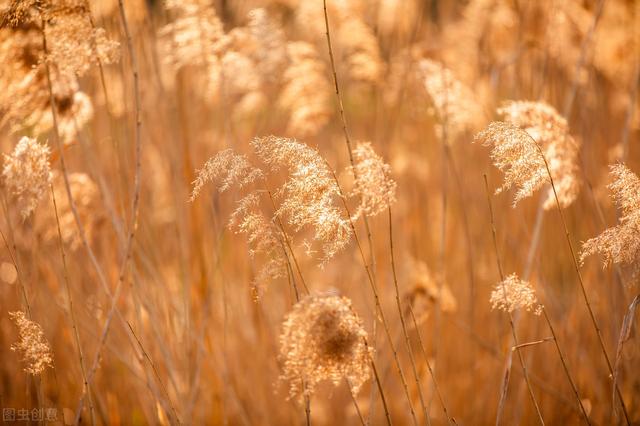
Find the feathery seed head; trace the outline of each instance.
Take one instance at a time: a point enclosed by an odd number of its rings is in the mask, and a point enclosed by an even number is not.
[[[275,171],[285,167],[289,173],[289,178],[277,192],[282,200],[276,214],[284,218],[297,232],[307,225],[315,229],[315,239],[323,245],[324,262],[332,257],[350,242],[351,230],[348,221],[334,203],[335,198],[341,196],[340,191],[326,163],[317,150],[295,140],[269,136],[254,139],[251,143],[258,157]]]
[[[370,376],[370,359],[371,353],[366,343],[367,334],[363,327],[362,320],[353,312],[350,300],[344,297],[311,295],[297,303],[285,319],[280,340],[280,355],[284,362],[282,378],[290,383],[290,396],[312,395],[318,383],[329,379],[335,386],[346,377],[352,388],[352,392],[356,394]]]
[[[426,319],[433,305],[439,304],[442,312],[449,313],[457,312],[458,305],[457,301],[450,288],[446,283],[438,284],[438,280],[433,274],[425,262],[410,258],[409,265],[409,279],[412,285],[410,289],[404,296],[410,304],[419,322],[420,321]]]
[[[283,76],[284,84],[278,102],[285,109],[289,111],[290,116],[287,128],[287,133],[298,136],[305,137],[316,134],[327,122],[331,115],[331,106],[330,99],[331,87],[326,77],[326,72],[324,64],[321,60],[314,46],[305,42],[291,42],[286,45],[290,62]]]
[[[490,300],[493,310],[498,309],[507,312],[512,312],[518,309],[525,309],[538,315],[542,312],[542,306],[539,304],[533,288],[529,282],[519,279],[518,275],[514,273],[506,277],[504,281],[496,284],[491,294]]]
[[[522,129],[538,143],[545,155],[556,190],[561,207],[567,207],[577,198],[580,188],[578,161],[579,144],[569,133],[569,127],[566,120],[551,106],[543,102],[521,101],[507,101],[497,110],[498,114],[502,115],[506,121]],[[544,208],[548,210],[555,207],[555,199],[552,189],[548,188],[545,195]]]
[[[252,192],[240,200],[236,209],[230,218],[229,225],[237,233],[245,233],[250,248],[249,253],[251,257],[262,255],[265,259],[256,276],[253,283],[253,293],[256,300],[260,298],[268,281],[287,276],[288,259],[284,246],[284,237],[281,230],[260,211],[258,194]]]
[[[51,179],[51,174],[49,161],[50,157],[50,148],[45,144],[40,144],[34,139],[23,137],[16,146],[12,154],[4,155],[3,180],[9,192],[17,198],[19,208],[23,218],[28,217],[47,192]]]
[[[232,149],[227,149],[210,158],[204,165],[202,169],[198,170],[196,180],[192,183],[194,186],[189,200],[193,202],[207,182],[218,181],[219,191],[223,192],[230,188],[232,185],[237,184],[241,187],[249,184],[263,177],[263,174],[261,170],[251,165],[246,156],[234,153]]]
[[[607,229],[598,236],[590,239],[583,244],[581,255],[581,262],[584,262],[585,258],[593,254],[600,253],[604,258],[605,266],[613,263],[620,264],[629,269],[634,279],[640,278],[640,178],[623,164],[616,164],[611,167],[611,174],[614,179],[609,187],[613,193],[613,198],[622,212],[619,225]]]
[[[455,77],[452,72],[439,62],[423,58],[419,63],[419,68],[424,80],[424,87],[433,103],[439,122],[436,128],[439,137],[445,137],[445,132],[452,138],[447,137],[447,144],[466,131],[475,129],[484,116],[483,108],[476,100],[472,91]]]
[[[522,199],[530,196],[549,181],[543,158],[533,139],[522,129],[510,123],[504,122],[492,122],[482,131],[476,135],[475,141],[480,141],[486,146],[492,147],[491,156],[495,166],[505,174],[503,186],[495,192],[499,193],[514,186],[518,188],[513,203],[514,207]]]
[[[83,75],[93,65],[99,63],[104,65],[119,61],[119,43],[108,38],[103,28],[94,28],[91,24],[88,10],[83,7],[63,7],[57,9],[45,27],[48,49],[48,59],[63,73]]]
[[[361,202],[355,216],[362,214],[369,216],[374,216],[382,212],[395,202],[396,182],[390,177],[391,169],[389,165],[385,163],[381,157],[376,154],[370,142],[359,142],[353,152],[355,163],[355,167],[351,168],[355,178],[353,194],[359,196]]]
[[[53,358],[49,344],[40,325],[26,317],[25,313],[21,311],[8,313],[10,317],[18,327],[20,340],[11,346],[11,350],[16,351],[21,353],[25,366],[24,371],[33,375],[37,375],[41,373],[48,367],[53,367]]]

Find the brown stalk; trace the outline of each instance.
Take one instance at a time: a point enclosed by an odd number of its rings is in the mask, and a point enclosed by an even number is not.
[[[291,254],[293,260],[297,271],[299,275],[304,288],[309,295],[310,293],[309,289],[307,286],[305,281],[300,267],[290,242],[281,219],[277,213],[277,209],[271,191],[267,188],[267,192],[275,213],[274,216],[276,217],[278,224],[283,236],[283,238],[288,249]],[[293,279],[296,296],[298,295],[298,290],[295,286],[295,278]],[[285,252],[286,255],[286,249]],[[299,300],[299,298],[296,299]]]
[[[557,210],[560,216],[565,235],[573,263],[575,271],[577,275],[582,295],[589,313],[592,324],[596,332],[601,350],[604,356],[609,372],[610,378],[613,378],[614,371],[605,347],[601,331],[598,324],[593,311],[587,294],[577,258],[571,240],[570,235],[564,214],[561,208],[553,178],[551,174],[549,166],[543,151],[538,142],[525,131],[524,133],[528,136],[535,145],[539,152],[543,160],[551,185],[556,203]],[[631,424],[623,397],[617,383],[615,383],[615,388],[622,407],[626,422],[629,426]]]
[[[339,191],[342,202],[348,217],[350,226],[364,267],[367,274],[368,281],[370,285],[373,294],[378,316],[383,325],[388,342],[393,354],[394,361],[404,389],[405,394],[409,403],[414,424],[418,423],[411,403],[411,399],[405,377],[403,372],[401,366],[395,345],[380,301],[379,294],[376,283],[373,279],[369,266],[366,261],[363,249],[357,234],[350,211],[347,204],[334,171],[330,168]]]
[[[80,366],[83,382],[83,389],[86,389],[89,401],[89,407],[92,425],[96,424],[92,397],[87,378],[84,356],[83,353],[73,305],[73,301],[69,281],[69,277],[65,252],[62,237],[55,193],[52,184],[50,187],[52,196],[58,234],[59,245],[63,267],[63,274],[69,307],[69,311],[74,335],[75,342],[77,346]]]
[[[536,399],[532,389],[526,365],[524,359],[518,346],[518,339],[512,313],[507,309],[514,344],[523,373],[527,387],[536,411],[539,420],[542,425],[545,424]],[[493,242],[499,274],[502,286],[503,293],[506,299],[507,292],[504,283],[504,275],[498,249],[497,236],[488,182],[486,174],[483,175],[487,197],[487,201],[489,209]],[[496,425],[499,425],[506,400],[507,386],[503,386],[499,402],[496,419]],[[510,369],[510,362],[505,373],[505,382],[508,381]]]
[[[125,34],[131,67],[134,86],[135,110],[135,160],[134,189],[132,197],[132,206],[128,236],[120,269],[118,281],[111,303],[111,308],[103,329],[98,348],[94,357],[93,364],[88,377],[89,384],[91,383],[99,364],[102,349],[106,340],[114,314],[117,309],[117,302],[119,298],[122,287],[126,277],[126,273],[131,257],[139,210],[141,169],[141,106],[139,80],[137,60],[133,47],[132,37],[129,28],[124,7],[123,0],[118,0],[119,12]],[[80,398],[76,412],[75,424],[79,424],[84,400],[84,395]]]
[[[411,364],[423,414],[424,420],[429,424],[431,423],[426,404],[425,403],[418,372],[416,366],[414,357],[403,313],[397,276],[394,251],[393,236],[393,230],[391,209],[388,205],[389,244],[390,250],[391,263],[396,302],[398,312],[401,322],[401,326],[405,341],[407,352],[408,352]]]
[[[181,424],[178,414],[171,401],[170,397],[164,384],[151,358],[142,345],[141,341],[139,339],[136,335],[130,323],[128,321],[127,324],[132,334],[138,343],[140,349],[144,356],[148,361],[152,369],[154,374],[160,385],[161,390],[162,390],[167,401],[177,422],[177,424]]]
[[[546,307],[542,306],[542,313],[553,336],[552,340],[553,340],[564,370],[568,380],[575,395],[582,414],[586,423],[590,425],[591,423],[585,408],[583,404],[576,385],[570,373],[564,356],[558,342],[557,336],[550,320],[546,311]]]
[[[427,355],[426,351],[421,334],[411,303],[408,304],[408,309],[412,319],[414,327],[416,331],[421,350],[423,356],[434,385],[435,390],[448,422],[451,425],[455,425],[456,423],[453,417],[450,416],[446,405],[438,384],[434,373]]]
[[[370,355],[371,364],[377,386],[380,393],[383,406],[385,414],[386,421],[388,426],[392,426],[392,422],[389,409],[388,408],[386,400],[381,382],[376,365],[374,359],[372,355]],[[368,351],[369,346],[366,338],[363,338],[366,347]]]
[[[390,332],[383,313],[379,298],[373,270],[368,264],[356,233],[355,227],[347,206],[343,196],[341,197],[349,217],[349,221],[363,261],[371,287],[374,293],[374,298],[393,353],[399,375],[409,404],[410,410],[414,424],[418,424],[412,404],[408,388],[397,354]],[[323,7],[327,42],[334,83],[345,140],[348,150],[349,158],[355,178],[357,179],[357,175],[350,136],[349,135],[342,97],[340,92],[332,46],[329,25],[326,0],[323,0]],[[371,253],[373,253],[373,249],[371,233],[366,215],[362,215],[366,231]],[[336,180],[336,184],[339,186],[335,173],[333,173]]]

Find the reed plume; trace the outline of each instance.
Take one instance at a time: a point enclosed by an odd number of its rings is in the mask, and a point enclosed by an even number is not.
[[[280,356],[283,362],[283,372],[281,379],[289,381],[291,398],[303,395],[311,396],[320,382],[328,380],[337,385],[346,378],[353,394],[357,394],[362,385],[369,379],[371,353],[366,343],[367,334],[363,327],[362,321],[352,310],[351,302],[347,297],[319,295],[310,295],[299,301],[287,315],[283,323],[280,338]]]
[[[476,135],[475,141],[481,141],[484,145],[492,147],[491,156],[495,165],[505,174],[503,186],[496,190],[497,194],[514,186],[518,188],[513,202],[514,208],[518,201],[530,196],[548,182],[548,178],[543,159],[534,142],[525,131],[510,123],[504,122],[492,122],[482,131]]]
[[[355,166],[351,168],[355,179],[352,195],[356,197],[361,201],[355,213],[354,218],[356,218],[360,215],[375,216],[384,211],[396,201],[396,182],[390,177],[391,167],[374,151],[371,142],[358,142],[353,152],[355,162]]]
[[[590,239],[583,243],[580,259],[582,264],[589,255],[598,254],[603,255],[604,265],[619,264],[629,269],[634,279],[640,278],[640,179],[625,164],[616,164],[609,167],[613,182],[609,185],[614,201],[621,211],[621,215],[618,225],[607,229],[598,236]]]
[[[286,277],[288,273],[289,262],[285,246],[285,236],[280,228],[261,211],[259,204],[260,200],[257,193],[252,192],[239,201],[236,209],[231,216],[228,226],[238,233],[245,234],[249,245],[249,253],[251,257],[261,256],[265,259],[258,271],[252,285],[254,298],[259,299],[262,295],[268,281]]]
[[[3,182],[10,194],[16,197],[19,209],[24,220],[30,215],[47,192],[52,178],[50,167],[50,150],[48,145],[39,143],[34,139],[25,136],[21,138],[10,155],[3,154],[4,164],[2,172]]]
[[[9,315],[18,328],[19,334],[19,340],[11,346],[11,350],[21,353],[23,362],[25,363],[24,371],[33,375],[39,375],[47,368],[53,368],[53,357],[51,351],[50,345],[46,338],[42,327],[37,323],[27,318],[26,314],[20,310],[15,312],[10,312]]]
[[[502,282],[496,284],[493,289],[490,298],[492,309],[496,309],[511,313],[518,309],[523,309],[538,315],[542,312],[542,308],[538,301],[533,288],[529,282],[520,279],[517,274],[513,273],[505,278]]]
[[[237,184],[242,187],[251,183],[263,177],[263,171],[251,165],[246,156],[234,153],[233,149],[228,149],[220,152],[206,161],[202,169],[198,170],[196,180],[192,181],[193,187],[189,201],[194,201],[198,196],[206,183],[215,181],[218,186],[220,193],[228,190],[232,185]]]
[[[433,104],[438,121],[436,128],[439,138],[445,137],[448,143],[468,130],[474,130],[482,121],[484,114],[482,107],[471,90],[453,75],[453,72],[440,63],[429,59],[423,59],[418,64],[420,72],[424,82],[424,87]]]
[[[330,84],[326,77],[326,70],[324,64],[320,59],[317,50],[312,44],[301,41],[287,43],[287,52],[290,62],[283,75],[283,87],[278,100],[279,105],[289,113],[289,118],[287,126],[287,133],[294,136],[307,137],[317,134],[327,123],[331,115],[331,105],[329,100],[331,89]]]
[[[507,101],[496,111],[507,121],[526,131],[529,136],[536,141],[542,149],[549,166],[550,171],[561,206],[565,208],[572,204],[579,194],[580,188],[578,157],[580,146],[578,142],[570,135],[567,121],[551,106],[543,102],[519,101]],[[549,210],[555,207],[555,200],[552,188],[547,188],[543,208]]]
[[[322,245],[323,254],[322,263],[326,262],[337,253],[346,247],[350,240],[351,230],[348,219],[344,217],[335,202],[341,193],[325,161],[317,150],[295,140],[271,136],[254,139],[251,144],[258,157],[274,171],[284,168],[288,171],[289,179],[278,189],[277,194],[281,201],[276,214],[287,222],[297,232],[308,226],[314,229],[314,239]]]

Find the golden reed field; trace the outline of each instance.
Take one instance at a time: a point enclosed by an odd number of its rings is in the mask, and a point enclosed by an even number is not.
[[[136,425],[640,425],[640,1],[619,0],[0,0],[0,402],[3,424]]]

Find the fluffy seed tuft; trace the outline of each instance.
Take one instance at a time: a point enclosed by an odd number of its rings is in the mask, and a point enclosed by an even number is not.
[[[506,277],[504,281],[496,284],[491,294],[490,301],[493,310],[498,309],[507,312],[512,312],[518,309],[524,309],[537,315],[542,312],[542,308],[538,301],[533,288],[529,282],[519,279],[518,275],[514,273]]]
[[[350,300],[344,297],[311,295],[298,302],[287,316],[283,324],[283,329],[280,339],[280,355],[284,362],[282,378],[290,383],[290,396],[311,395],[318,383],[329,379],[335,386],[346,377],[355,395],[369,378],[371,372],[369,367],[371,354],[366,343],[367,334],[363,327],[362,320],[353,312]]]
[[[45,144],[39,144],[34,138],[22,137],[11,155],[4,155],[3,179],[8,191],[15,196],[23,219],[30,215],[47,192],[50,183],[52,178],[49,161],[50,157],[50,148]]]
[[[611,166],[611,174],[614,179],[609,187],[613,193],[613,197],[622,214],[619,225],[607,229],[598,236],[590,239],[583,244],[581,256],[581,263],[590,255],[598,253],[603,256],[605,266],[615,263],[620,264],[630,269],[634,279],[640,278],[640,178],[622,163]]]
[[[41,373],[48,367],[53,367],[53,358],[49,344],[40,325],[26,317],[25,313],[21,311],[9,313],[10,318],[14,321],[18,328],[19,332],[19,341],[15,343],[11,346],[11,350],[22,353],[22,359],[25,364],[24,371],[33,375],[37,375]]]

